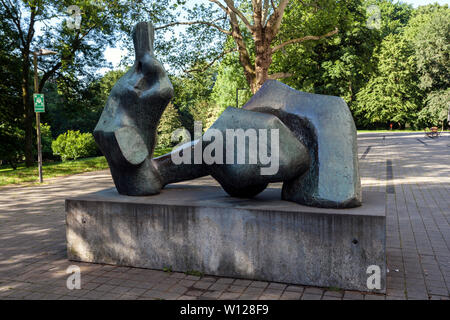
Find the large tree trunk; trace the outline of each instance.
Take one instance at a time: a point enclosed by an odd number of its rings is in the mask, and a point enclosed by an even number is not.
[[[254,81],[249,84],[253,94],[257,92],[268,78],[268,73],[270,66],[272,62],[272,59],[270,51],[270,43],[267,43],[265,38],[263,34],[262,34],[260,39],[258,35],[255,40],[255,49],[256,53],[255,60],[255,74]]]
[[[272,61],[271,57],[264,52],[262,54],[258,54],[258,46],[257,49],[257,55],[255,59],[255,75],[254,80],[250,85],[251,90],[253,94],[257,92],[268,78],[268,72]]]
[[[255,47],[255,63],[254,68],[255,72],[255,76],[253,80],[249,85],[253,94],[256,93],[265,81],[268,75],[268,69],[271,64],[267,65],[267,47],[265,43],[265,30],[263,26],[262,15],[262,6],[257,4],[254,8],[253,17],[254,23],[254,27],[253,36]]]
[[[223,10],[230,20],[231,31],[225,29],[213,22],[223,19],[218,19],[214,21],[205,21],[173,22],[155,29],[161,29],[176,25],[181,25],[204,24],[214,28],[232,37],[236,44],[239,55],[239,61],[243,69],[248,84],[253,94],[259,90],[266,80],[271,79],[280,79],[292,76],[292,74],[285,72],[274,73],[269,75],[269,69],[272,62],[272,54],[288,45],[313,40],[318,40],[332,36],[338,32],[338,28],[323,35],[309,35],[299,38],[288,40],[272,47],[271,45],[276,36],[279,32],[284,13],[290,1],[291,0],[279,0],[276,6],[274,1],[264,0],[252,0],[253,18],[253,25],[249,20],[245,14],[237,8],[234,0],[208,0]],[[243,24],[253,38],[255,47],[255,60],[253,64],[251,57],[254,57],[248,51],[240,29]]]

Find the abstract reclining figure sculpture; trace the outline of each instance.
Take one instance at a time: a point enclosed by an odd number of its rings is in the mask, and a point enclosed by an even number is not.
[[[361,190],[357,154],[356,129],[352,116],[345,102],[338,97],[311,94],[297,91],[277,81],[267,81],[242,109],[228,108],[206,132],[204,137],[175,150],[170,154],[152,159],[156,138],[157,126],[163,112],[173,95],[173,88],[163,67],[155,58],[153,52],[154,29],[151,23],[138,23],[133,31],[133,36],[136,60],[133,66],[113,87],[103,112],[94,132],[94,136],[109,164],[114,182],[119,193],[132,196],[156,195],[165,185],[209,175],[215,178],[230,195],[240,197],[252,197],[264,190],[270,182],[283,182],[282,198],[309,206],[343,208],[361,205]],[[277,170],[271,174],[260,174],[266,163],[254,156],[256,146],[245,141],[245,163],[209,163],[202,161],[195,163],[173,163],[174,153],[185,155],[199,148],[201,152],[215,143],[211,136],[222,132],[224,137],[229,129],[242,130],[254,129],[256,133],[262,130],[277,130],[278,141],[266,139],[266,145],[257,144],[259,148],[264,147],[269,155],[277,153]],[[270,149],[278,142],[277,149]],[[234,136],[231,144],[237,144]],[[232,154],[233,159],[239,156]]]

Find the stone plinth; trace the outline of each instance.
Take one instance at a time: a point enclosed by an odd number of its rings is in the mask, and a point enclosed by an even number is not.
[[[67,238],[68,256],[69,260],[157,269],[170,268],[174,271],[200,271],[206,274],[269,281],[367,291],[367,268],[375,264],[381,268],[381,289],[372,291],[384,292],[386,280],[385,239],[385,201],[383,193],[365,193],[363,207],[348,209],[330,209],[307,207],[291,202],[280,200],[281,189],[268,189],[253,199],[247,200],[229,197],[220,187],[172,185],[163,190],[159,195],[143,197],[120,196],[114,188],[66,200]]]

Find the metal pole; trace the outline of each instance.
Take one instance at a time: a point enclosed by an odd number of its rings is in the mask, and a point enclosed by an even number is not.
[[[42,154],[41,141],[40,120],[40,113],[36,111],[36,118],[37,138],[38,160],[39,184],[43,182],[42,167]],[[35,93],[39,93],[38,84],[38,77],[37,62],[37,58],[38,54],[35,52],[33,53],[34,75],[34,89]]]

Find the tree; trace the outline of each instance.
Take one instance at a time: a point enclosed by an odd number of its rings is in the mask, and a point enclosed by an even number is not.
[[[0,123],[0,160],[10,164],[15,171],[18,163],[22,160],[23,154],[22,147],[24,134],[22,130],[17,127],[12,126],[5,123]]]
[[[58,52],[57,56],[47,58],[39,63],[41,70],[39,82],[39,93],[43,89],[45,84],[51,77],[58,76],[60,80],[79,77],[88,67],[99,67],[102,63],[100,50],[107,42],[111,43],[113,32],[116,27],[115,20],[126,8],[119,5],[117,1],[98,1],[94,2],[82,1],[33,0],[22,1],[0,0],[1,7],[0,12],[1,25],[3,32],[7,32],[9,38],[14,39],[15,45],[12,50],[17,51],[20,61],[21,91],[23,126],[25,133],[25,155],[27,167],[33,163],[33,123],[34,115],[31,101],[30,88],[31,81],[30,66],[31,60],[30,56],[39,45]],[[67,10],[70,5],[75,5],[83,15],[79,26],[72,27],[65,20],[62,24],[51,22],[52,19],[63,16],[67,16]],[[41,35],[37,35],[38,25],[42,25]]]
[[[408,23],[410,19],[414,12],[413,5],[402,2],[391,0],[365,0],[365,7],[372,5],[376,5],[380,10],[381,19],[379,28],[380,27],[379,31],[382,38],[386,37],[387,35],[394,34],[398,34],[402,33],[404,28]]]
[[[20,66],[20,58],[16,52],[12,52],[11,47],[15,46],[15,41],[8,23],[4,20],[0,19],[0,89],[0,162],[9,163],[14,170],[19,162],[23,160],[24,131],[21,129],[22,125],[21,108],[22,108],[20,91],[21,87]]]
[[[379,50],[375,57],[378,64],[376,73],[367,84],[357,95],[357,103],[354,109],[356,116],[363,118],[366,124],[374,124],[385,125],[390,122],[398,123],[401,127],[408,123],[415,122],[417,118],[417,113],[421,107],[421,100],[422,96],[418,86],[418,81],[415,66],[414,52],[410,42],[405,39],[402,35],[391,34],[384,39]]]
[[[206,4],[197,4],[192,8],[186,8],[188,21],[175,21],[175,15],[171,14],[161,15],[155,19],[157,24],[166,21],[166,24],[159,25],[154,29],[158,30],[181,25],[188,25],[190,37],[198,41],[189,48],[185,45],[180,50],[176,50],[177,58],[180,58],[180,53],[190,57],[190,59],[180,59],[185,61],[198,61],[198,51],[193,49],[199,49],[201,41],[210,51],[218,41],[217,32],[233,39],[234,46],[226,46],[225,38],[219,46],[221,52],[213,51],[217,55],[208,54],[200,59],[210,59],[208,66],[229,53],[237,51],[240,64],[243,69],[246,80],[252,92],[255,93],[267,79],[278,79],[291,76],[283,72],[269,73],[273,54],[291,45],[313,40],[320,40],[334,35],[339,31],[330,25],[326,33],[315,35],[305,34],[300,30],[288,38],[280,37],[279,33],[285,11],[291,6],[300,4],[306,8],[315,8],[315,10],[327,10],[334,5],[334,1],[328,0],[307,0],[303,1],[287,0],[254,0],[250,1],[216,0],[205,0]],[[152,5],[147,11],[151,18],[155,18],[155,9]],[[173,8],[179,8],[180,3],[185,5],[185,1],[175,1]],[[175,44],[165,46],[165,48],[175,49]],[[195,33],[196,37],[192,37]]]
[[[106,103],[110,93],[113,87],[120,78],[127,72],[128,68],[126,70],[120,69],[110,71],[105,74],[98,80],[94,81],[91,85],[92,89],[99,98],[99,102],[103,107]]]
[[[331,23],[339,28],[339,33],[328,41],[319,41],[306,43],[302,46],[291,46],[274,55],[273,69],[280,72],[284,70],[292,75],[285,83],[299,90],[315,93],[341,96],[350,106],[354,100],[356,93],[366,84],[374,70],[374,63],[371,58],[375,49],[381,40],[378,30],[368,29],[366,25],[366,9],[361,0],[350,0],[343,2],[338,2],[327,11],[306,11],[300,6],[292,6],[286,13],[280,33],[287,33],[286,37],[291,33],[295,33],[297,29],[305,30],[309,33],[319,33],[328,28],[327,24]]]
[[[428,94],[426,100],[426,106],[419,113],[419,119],[425,126],[434,125],[441,123],[443,129],[446,122],[447,122],[448,112],[450,108],[450,88],[447,89],[434,91]]]
[[[426,106],[420,111],[419,118],[425,125],[435,125],[439,123],[444,124],[447,118],[447,113],[450,106],[450,80],[449,76],[450,72],[450,11],[448,6],[429,6],[421,10],[422,14],[417,14],[412,23],[409,32],[413,37],[413,43],[415,51],[415,55],[420,82],[418,86],[427,93]]]
[[[41,115],[42,122],[47,122],[51,125],[53,139],[69,130],[79,130],[83,132],[92,132],[96,125],[108,98],[111,90],[117,81],[126,71],[120,69],[110,71],[103,75],[97,75],[94,79],[87,82],[85,80],[71,81],[72,86],[62,85],[58,86],[57,81],[52,80],[48,81],[42,92],[46,95],[46,112]]]
[[[238,107],[240,107],[248,101],[251,96],[251,92],[242,69],[239,64],[239,60],[237,53],[234,53],[224,58],[217,67],[217,75],[211,95],[211,103],[215,106],[217,115],[220,115],[227,107],[231,106],[236,107],[236,98],[237,90],[239,90],[238,97]]]
[[[420,87],[430,91],[446,89],[450,86],[450,8],[444,11],[436,11],[431,14],[430,20],[422,25],[418,31],[413,41],[414,45],[418,71],[420,75]]]
[[[201,73],[188,73],[177,76],[171,76],[171,81],[174,87],[175,94],[172,102],[174,106],[180,114],[180,120],[183,126],[193,134],[194,122],[202,117],[203,111],[198,107],[201,105],[209,107],[211,102],[210,100],[211,94],[216,78],[216,69],[214,65]],[[195,65],[196,68],[204,68],[205,62]]]

